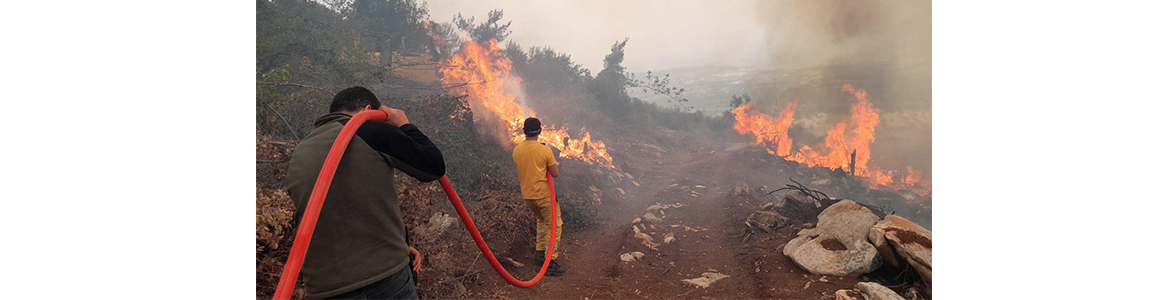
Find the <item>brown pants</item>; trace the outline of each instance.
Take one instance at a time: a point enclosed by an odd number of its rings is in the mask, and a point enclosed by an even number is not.
[[[551,198],[544,198],[542,199],[525,199],[526,204],[532,211],[536,217],[536,226],[537,232],[535,245],[536,251],[547,251],[550,238],[551,216],[552,207],[551,206]],[[555,246],[552,250],[552,259],[556,259],[558,256],[557,248],[561,245],[561,241],[563,220],[561,216],[559,205],[556,210],[557,214],[556,241]]]

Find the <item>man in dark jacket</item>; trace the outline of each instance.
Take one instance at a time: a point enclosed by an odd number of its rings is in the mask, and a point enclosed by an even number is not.
[[[389,122],[367,121],[358,129],[341,160],[323,205],[301,272],[310,298],[416,299],[410,264],[411,247],[407,243],[407,235],[399,205],[393,177],[395,168],[423,182],[435,181],[445,174],[445,164],[439,149],[399,110],[381,105],[373,93],[363,87],[351,87],[340,92],[334,97],[328,113],[316,120],[314,129],[296,146],[289,163],[287,190],[297,209],[295,220],[300,220],[325,159],[340,131],[353,115],[366,110],[378,109],[387,112]]]

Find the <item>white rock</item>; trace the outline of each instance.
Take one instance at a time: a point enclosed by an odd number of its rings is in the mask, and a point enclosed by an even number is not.
[[[886,287],[874,282],[860,282],[855,286],[863,295],[865,299],[870,300],[905,300],[905,299],[893,291]]]
[[[667,233],[664,237],[663,245],[664,244],[668,244],[672,243],[675,239],[674,234],[672,233]]]
[[[713,283],[721,279],[729,277],[730,276],[725,274],[714,272],[704,272],[701,277],[689,279],[682,280],[683,282],[705,288],[709,287]]]
[[[632,262],[636,260],[636,258],[630,253],[624,253],[620,255],[620,259],[625,262]]]
[[[646,221],[655,223],[663,221],[661,219],[650,212],[646,212],[642,217],[642,219]]]

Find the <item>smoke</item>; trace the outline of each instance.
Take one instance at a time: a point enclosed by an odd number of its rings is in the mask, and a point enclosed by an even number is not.
[[[772,66],[788,69],[851,64],[861,64],[931,57],[931,1],[912,0],[904,1],[867,1],[825,0],[821,1],[764,1],[758,3],[757,18],[765,28],[765,40],[771,52],[768,57]]]

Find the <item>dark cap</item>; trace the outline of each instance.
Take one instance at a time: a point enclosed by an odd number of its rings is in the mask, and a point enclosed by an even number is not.
[[[540,120],[534,117],[528,117],[524,122],[523,128],[524,132],[527,136],[533,136],[539,134],[541,130],[541,124]]]

